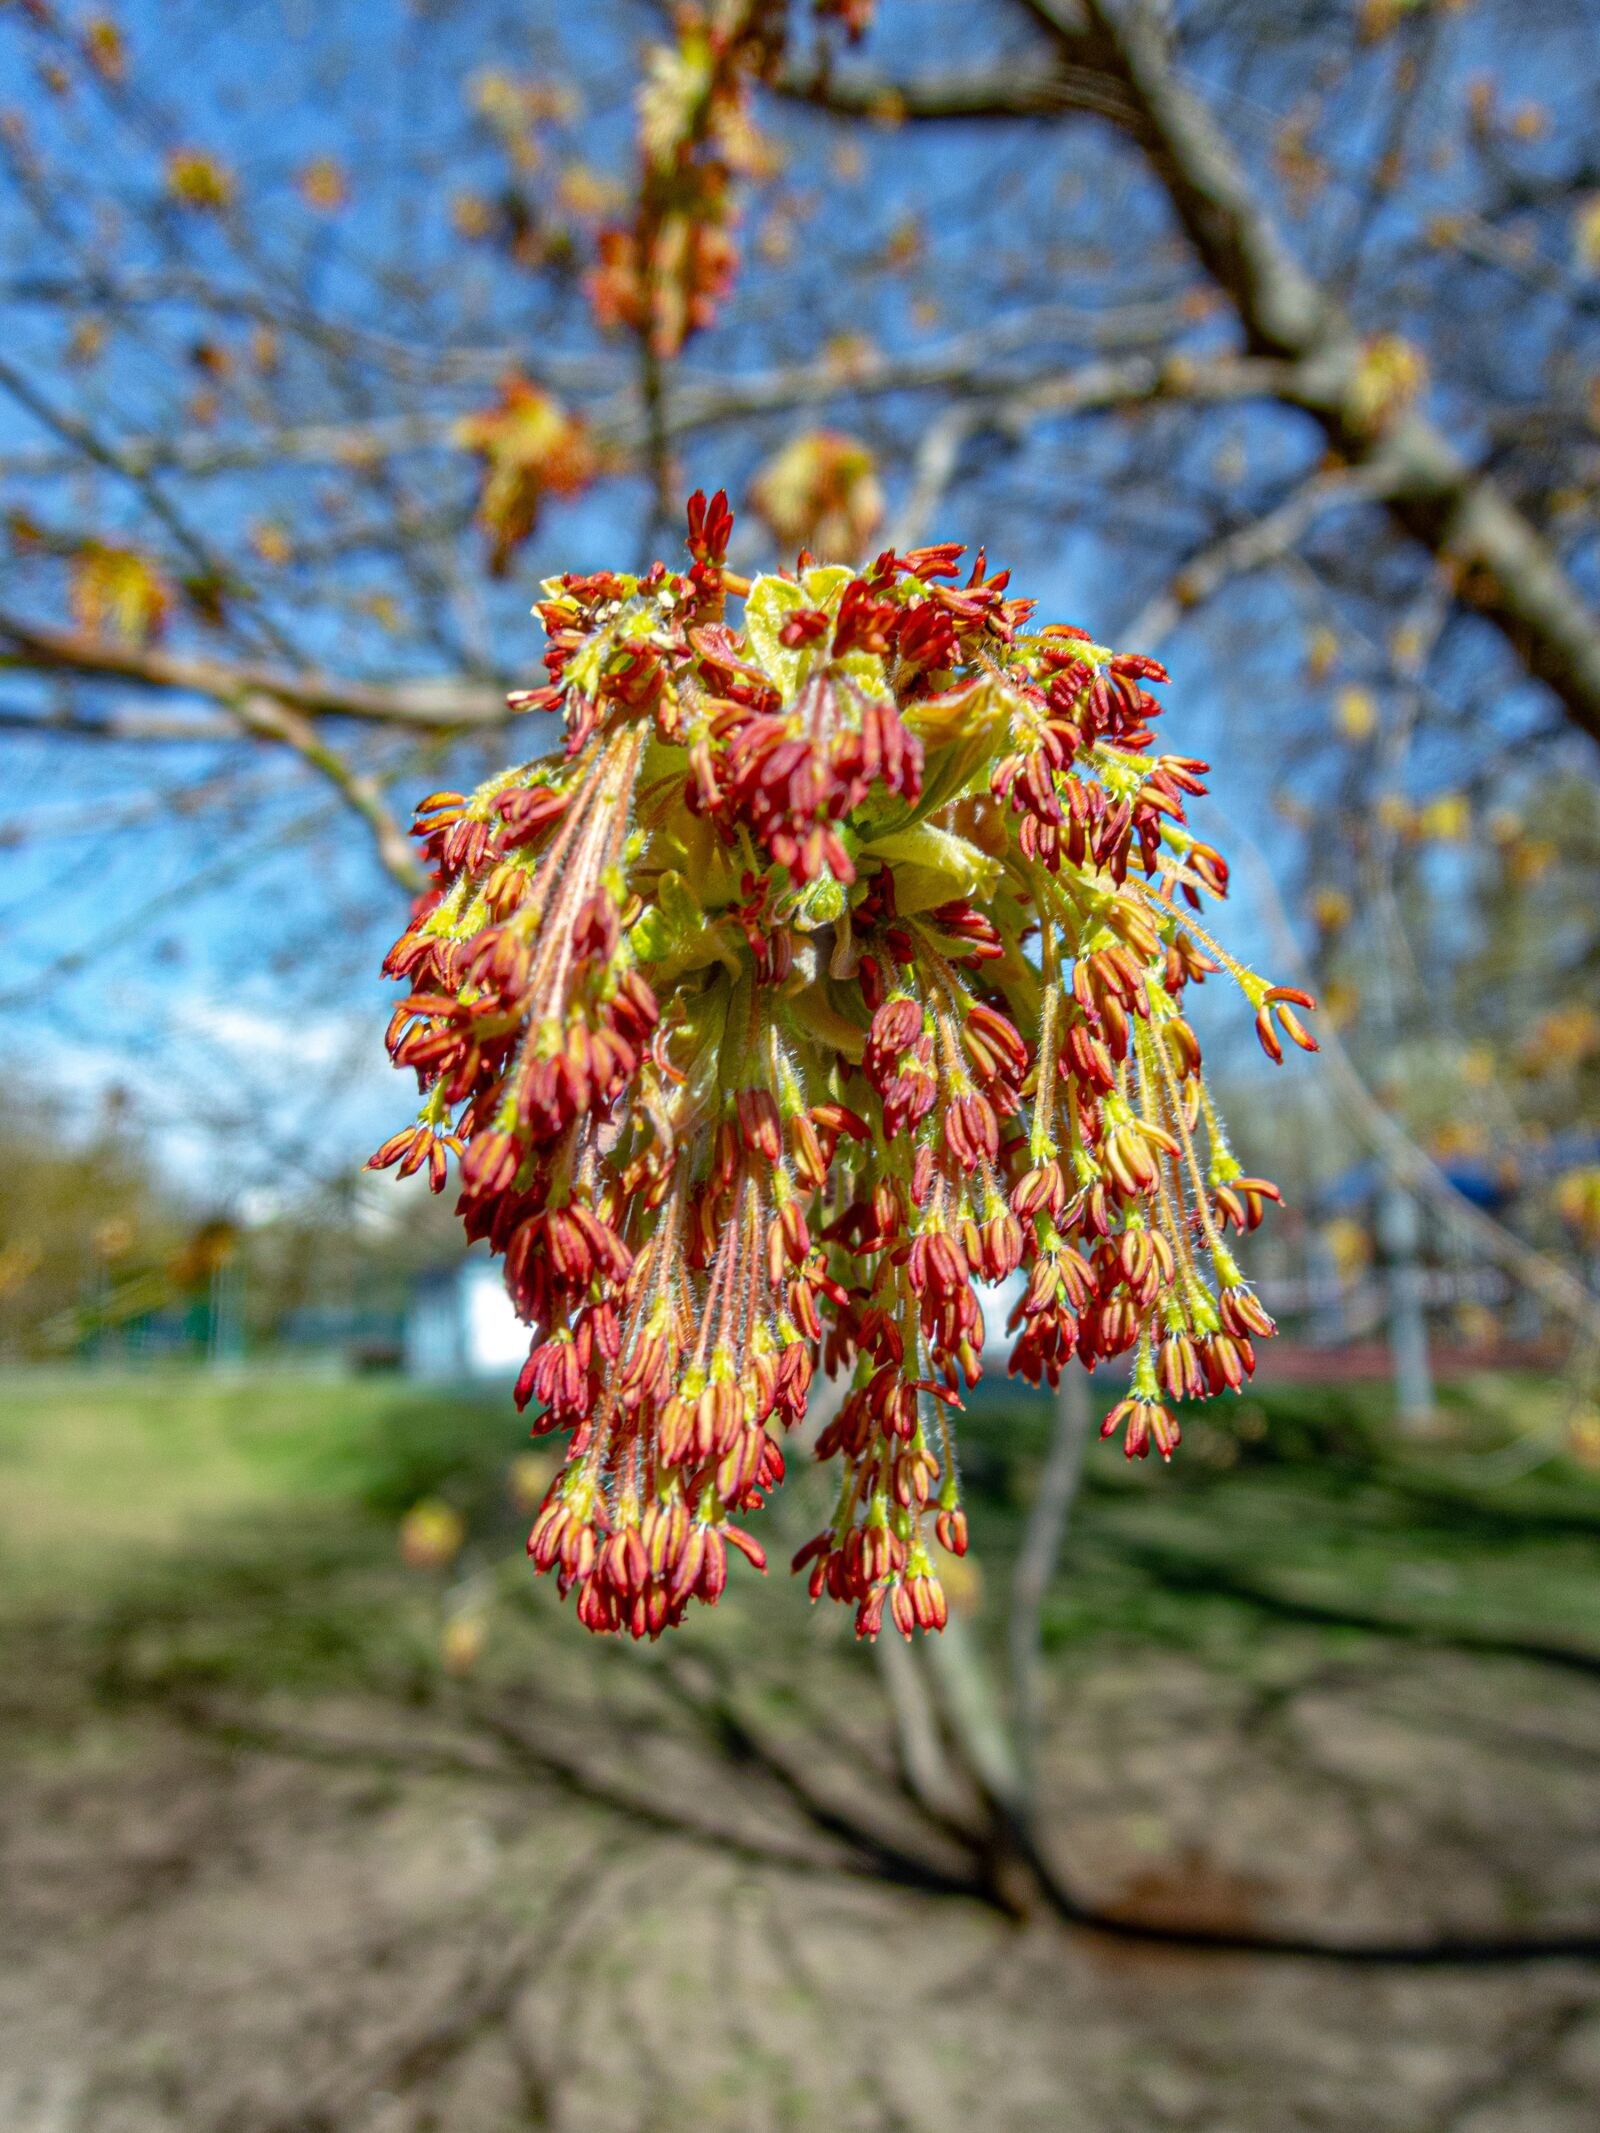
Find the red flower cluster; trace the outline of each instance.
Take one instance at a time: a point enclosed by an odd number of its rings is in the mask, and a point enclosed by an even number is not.
[[[1168,1404],[1240,1386],[1272,1326],[1223,1239],[1258,1224],[1273,1186],[1241,1176],[1206,1088],[1186,988],[1226,969],[1247,995],[1268,1054],[1311,1041],[1293,1010],[1312,1003],[1243,969],[1193,916],[1226,886],[1225,863],[1183,823],[1205,765],[1151,751],[1160,668],[1033,617],[981,557],[962,582],[957,546],[884,554],[862,572],[810,563],[745,584],[724,568],[731,517],[722,496],[690,504],[690,568],[554,579],[543,589],[549,683],[517,701],[563,714],[564,751],[422,804],[416,829],[435,876],[385,967],[407,985],[389,1045],[425,1091],[420,1119],[373,1158],[442,1183],[459,1154],[465,1228],[499,1254],[531,1344],[517,1399],[571,1444],[528,1544],[594,1629],[654,1635],[724,1589],[730,1550],[764,1561],[746,1523],[784,1476],[783,1434],[802,1419],[819,1365],[846,1389],[816,1448],[842,1475],[832,1518],[798,1557],[813,1590],[850,1603],[862,1634],[944,1623],[936,1554],[966,1548],[952,1423],[987,1345],[980,1289],[1019,1276],[1012,1369],[1054,1385],[1066,1361],[1131,1357],[1132,1394],[1106,1418],[1133,1457],[1178,1443]]]
[[[652,47],[638,103],[639,178],[633,217],[599,232],[599,262],[585,286],[599,324],[633,331],[659,361],[676,356],[690,336],[710,325],[732,285],[738,264],[736,180],[771,172],[775,164],[750,115],[750,83],[772,73],[782,56],[788,23],[787,0],[719,0],[701,7],[685,2],[674,13],[673,42]],[[838,24],[852,43],[866,34],[874,0],[814,0],[814,14],[823,26]]]
[[[733,237],[735,177],[760,166],[760,144],[748,109],[748,80],[774,63],[781,49],[782,13],[766,0],[749,0],[708,14],[690,6],[679,11],[675,44],[654,48],[639,102],[639,184],[633,220],[603,229],[598,239],[600,260],[587,285],[592,309],[602,326],[622,326],[638,334],[659,360],[677,355],[689,335],[708,326],[731,286],[738,259]]]

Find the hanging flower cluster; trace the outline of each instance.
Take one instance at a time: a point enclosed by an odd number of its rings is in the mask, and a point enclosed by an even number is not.
[[[1294,1012],[1310,999],[1262,980],[1222,950],[1194,914],[1227,886],[1224,860],[1184,825],[1204,764],[1154,750],[1156,662],[1111,652],[1064,624],[1039,625],[980,554],[963,581],[956,544],[882,555],[864,571],[812,562],[746,582],[724,567],[731,517],[722,495],[689,504],[689,569],[551,579],[541,606],[550,683],[512,702],[563,716],[564,749],[421,805],[417,829],[436,879],[385,965],[409,990],[390,1024],[390,1051],[426,1092],[420,1118],[372,1158],[442,1184],[457,1153],[467,1233],[491,1242],[532,1342],[516,1397],[571,1444],[528,1543],[593,1628],[653,1636],[723,1590],[731,1550],[764,1562],[746,1522],[784,1475],[783,1435],[801,1419],[819,1368],[848,1389],[815,1448],[841,1470],[833,1515],[796,1558],[812,1589],[852,1605],[860,1632],[943,1625],[938,1553],[967,1546],[952,1425],[986,1344],[979,1288],[1021,1273],[1011,1369],[1054,1386],[1068,1361],[1131,1360],[1131,1392],[1105,1420],[1133,1457],[1178,1443],[1171,1403],[1240,1387],[1272,1326],[1225,1239],[1257,1225],[1275,1187],[1240,1173],[1205,1085],[1186,989],[1225,970],[1246,994],[1268,1054],[1312,1042]]]
[[[709,0],[707,5],[680,4],[674,11],[672,43],[652,46],[638,104],[639,177],[632,220],[604,228],[598,238],[599,263],[586,282],[590,304],[601,326],[626,328],[639,336],[657,361],[677,356],[690,336],[711,324],[737,272],[737,180],[771,174],[775,161],[751,114],[750,83],[772,74],[782,56],[789,25],[787,0]],[[838,25],[853,43],[866,32],[873,0],[814,0],[813,12],[821,26]]]
[[[862,440],[821,428],[792,438],[764,463],[751,484],[749,503],[783,549],[808,548],[852,561],[867,553],[883,522],[884,497],[873,453]]]
[[[490,541],[489,567],[494,576],[504,576],[515,550],[534,532],[547,496],[572,497],[590,486],[600,469],[600,459],[580,418],[568,413],[554,397],[514,373],[503,380],[497,404],[458,421],[452,434],[456,446],[479,455],[483,469],[476,520]]]
[[[737,0],[708,11],[684,7],[677,16],[675,42],[652,48],[639,102],[639,178],[634,218],[599,232],[600,263],[587,282],[590,303],[601,325],[625,327],[640,336],[657,360],[676,356],[690,335],[711,323],[735,276],[735,180],[764,169],[768,156],[749,109],[748,79],[771,68],[781,51],[782,11],[766,0]]]

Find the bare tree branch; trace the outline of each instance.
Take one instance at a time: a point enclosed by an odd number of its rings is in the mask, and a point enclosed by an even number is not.
[[[953,480],[962,447],[978,425],[980,412],[970,405],[958,404],[935,418],[926,428],[914,460],[912,490],[888,530],[888,545],[904,551],[920,543],[934,514],[938,511]]]
[[[1035,64],[1018,70],[998,69],[982,73],[921,77],[907,83],[853,69],[843,76],[830,71],[790,69],[780,74],[771,86],[782,96],[819,107],[835,115],[891,122],[910,118],[921,121],[1014,120],[1083,112],[1124,120],[1130,115],[1127,101],[1115,83],[1089,66]]]
[[[1576,726],[1600,741],[1600,623],[1552,546],[1493,480],[1460,452],[1436,426],[1414,411],[1375,427],[1358,391],[1364,349],[1352,321],[1285,245],[1254,182],[1199,95],[1179,76],[1161,14],[1141,0],[1085,0],[1081,12],[1051,0],[1023,0],[1027,11],[1048,35],[1061,67],[967,80],[897,83],[812,77],[778,86],[850,113],[891,112],[908,119],[1002,119],[1091,110],[1116,121],[1145,152],[1202,264],[1232,301],[1253,352],[1287,361],[1282,398],[1313,416],[1345,459],[1362,466],[1380,454],[1394,471],[1388,507],[1396,522],[1456,571],[1460,597],[1500,631],[1528,672],[1551,688]]]
[[[388,809],[376,780],[351,766],[326,743],[308,718],[269,695],[251,691],[232,699],[231,708],[240,725],[254,736],[286,745],[320,776],[327,780],[370,829],[382,866],[402,888],[415,895],[426,885],[427,876],[403,830]]]
[[[1057,1566],[1079,1483],[1092,1420],[1088,1374],[1069,1363],[1062,1377],[1054,1407],[1050,1448],[1029,1515],[1013,1575],[1008,1630],[1012,1704],[1012,1728],[1025,1787],[1030,1793],[1041,1718],[1042,1610]]]
[[[1179,78],[1159,18],[1146,6],[1084,0],[1093,43],[1125,88],[1136,113],[1133,128],[1201,260],[1233,302],[1254,350],[1294,361],[1300,374],[1295,402],[1314,415],[1340,452],[1358,466],[1381,454],[1394,473],[1388,508],[1405,529],[1457,569],[1460,595],[1502,632],[1528,670],[1556,692],[1575,724],[1600,741],[1600,625],[1550,545],[1504,494],[1419,413],[1374,430],[1357,396],[1362,348],[1350,321],[1283,244],[1254,184],[1200,98]],[[1036,17],[1052,19],[1055,7],[1031,0]],[[1075,53],[1081,48],[1077,31],[1062,28]]]
[[[679,373],[660,430],[666,440],[766,414],[781,414],[846,398],[955,388],[990,395],[1059,376],[1060,364],[1039,362],[1021,376],[992,372],[997,359],[1063,342],[1111,350],[1159,348],[1185,324],[1181,304],[1164,300],[1095,309],[1068,305],[1039,305],[927,347],[899,353],[865,351],[845,365],[811,361],[728,375],[689,370]],[[209,475],[283,464],[365,465],[393,455],[451,446],[461,413],[427,410],[396,416],[287,425],[237,437],[215,438],[191,434],[119,439],[114,449],[97,447],[130,480],[162,472]],[[648,427],[637,392],[628,387],[586,407],[583,414],[596,444],[625,455],[638,452],[648,444]],[[87,446],[69,437],[66,448],[28,448],[0,458],[0,475],[35,478],[70,471],[90,455]],[[1252,381],[1266,391],[1283,382],[1263,370]],[[1198,390],[1217,367],[1207,365]]]
[[[239,736],[235,722],[222,716],[185,716],[116,706],[95,716],[52,708],[39,712],[5,705],[0,708],[0,731],[52,740],[64,738],[93,742],[198,744],[237,741]]]
[[[512,716],[500,691],[456,678],[366,683],[310,671],[286,672],[95,637],[86,632],[65,631],[0,613],[0,643],[10,647],[0,664],[42,672],[61,672],[118,679],[150,688],[173,690],[233,705],[245,695],[267,698],[302,712],[435,730],[488,727],[507,723]]]
[[[1163,593],[1146,603],[1120,633],[1129,643],[1154,649],[1175,629],[1184,615],[1216,595],[1231,580],[1272,565],[1294,550],[1320,518],[1339,508],[1383,498],[1393,476],[1381,463],[1356,472],[1338,470],[1314,474],[1271,511],[1241,527],[1190,558]]]
[[[1368,1146],[1383,1159],[1399,1182],[1435,1207],[1485,1255],[1591,1342],[1600,1343],[1600,1303],[1577,1277],[1553,1259],[1529,1245],[1466,1198],[1368,1089],[1335,1030],[1324,1021],[1318,1030],[1321,1053],[1342,1104]],[[1275,938],[1277,949],[1298,976],[1305,975],[1305,963],[1272,871],[1253,839],[1230,823],[1229,838],[1249,864],[1253,886]]]

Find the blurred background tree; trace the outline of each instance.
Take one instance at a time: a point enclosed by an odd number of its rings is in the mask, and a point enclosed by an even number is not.
[[[711,8],[711,27],[624,0],[578,9],[435,0],[229,13],[177,1],[112,9],[17,0],[3,10],[0,418],[9,958],[3,998],[69,1102],[121,1073],[156,1123],[203,1139],[230,1192],[320,1183],[348,1162],[360,1134],[328,1097],[371,1071],[351,1014],[414,866],[400,824],[413,795],[545,742],[503,699],[536,665],[527,605],[540,576],[672,548],[681,494],[722,484],[748,505],[735,561],[980,532],[1050,605],[1176,666],[1182,744],[1215,760],[1218,828],[1254,839],[1288,900],[1358,1063],[1440,1148],[1594,1115],[1594,752],[1600,733],[1595,491],[1600,472],[1600,177],[1592,23],[1579,0],[1382,0],[1302,8],[1229,0],[1167,8],[1028,0]],[[218,1102],[216,1001],[255,1018],[233,1045],[265,1079],[253,1104]]]
[[[0,1],[0,832],[8,1109],[0,1125],[0,1350],[9,1358],[124,1354],[137,1325],[175,1324],[220,1359],[334,1318],[381,1362],[416,1275],[451,1249],[448,1209],[353,1176],[395,1115],[376,965],[418,876],[403,825],[413,799],[549,745],[504,699],[540,676],[529,607],[542,576],[677,555],[682,497],[726,485],[738,512],[736,568],[946,537],[979,541],[1054,613],[1172,665],[1171,744],[1216,766],[1199,829],[1239,859],[1237,937],[1290,982],[1303,955],[1336,1048],[1269,1100],[1225,1028],[1204,1031],[1244,1153],[1297,1207],[1262,1234],[1266,1282],[1365,1272],[1385,1193],[1451,1210],[1427,1250],[1494,1255],[1552,1324],[1591,1326],[1599,1241],[1600,67],[1589,0],[707,0],[703,17],[638,0]],[[1015,1726],[883,1654],[898,1762],[875,1736],[859,1656],[824,1648],[790,1592],[729,1591],[726,1633],[774,1663],[731,1684],[712,1641],[658,1668],[576,1670],[510,1554],[541,1486],[500,1403],[380,1383],[31,1383],[8,1485],[9,1538],[48,1593],[224,1497],[250,1515],[76,1660],[78,1679],[173,1696],[187,1727],[238,1750],[240,1709],[261,1684],[368,1699],[306,1735],[292,1790],[391,1725],[383,1782],[436,1786],[444,1763],[404,1767],[428,1700],[472,1772],[549,1789],[561,1866],[645,1828],[665,1893],[633,1975],[685,1946],[679,1840],[783,1878],[767,1942],[785,1948],[803,1859],[887,1886],[1024,1902],[1032,1795],[1078,1843],[1044,1893],[1115,1934],[1416,1957],[1466,1934],[1480,1963],[1592,1949],[1593,1411],[1565,1384],[1504,1376],[1451,1409],[1457,1437],[1397,1444],[1372,1389],[1271,1383],[1186,1438],[1184,1470],[1156,1480],[1098,1466],[1073,1503],[1085,1410],[974,1409],[968,1443],[991,1596],[967,1592],[952,1650],[1011,1646]],[[1337,2124],[1467,2123],[1586,2018],[1559,1966],[1502,1987],[1505,2050],[1458,1978],[1450,2050],[1394,2052]],[[368,2067],[374,2093],[422,2082],[494,2014],[492,1962]],[[983,1943],[969,1975],[1041,2011],[1052,2036],[1014,2051],[992,1995],[940,1987],[1000,2037],[989,2081],[1078,2047],[1053,1969],[1034,1993]],[[932,2064],[921,2019],[866,2027],[850,1960],[848,2009],[818,1993],[819,2058]],[[1285,2001],[1243,1996],[1235,2044],[1204,1993],[1202,2052],[1262,2074],[1267,2125]],[[1381,2002],[1324,1967],[1357,2063],[1425,1990],[1414,1970]],[[539,2020],[553,2066],[576,2026],[560,1963]],[[1139,2068],[1173,1997],[1135,1974]],[[353,2110],[341,2065],[292,2122]],[[863,1929],[880,1990],[927,1989]],[[1072,1689],[1040,1720],[1042,1653]],[[491,1598],[506,1645],[474,1672]],[[1050,1575],[1069,1510],[1078,1522],[1069,1574]],[[333,1472],[371,1527],[327,1510]],[[1186,2110],[1152,2089],[1132,2118]]]

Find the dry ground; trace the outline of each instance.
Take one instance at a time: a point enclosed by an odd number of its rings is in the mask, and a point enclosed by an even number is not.
[[[949,2133],[1204,2129],[1204,2133],[1588,2133],[1600,2117],[1600,1960],[1506,1959],[1436,1966],[1204,1952],[1004,1916],[937,1883],[960,1864],[899,1800],[872,1663],[808,1619],[793,1589],[741,1590],[676,1666],[589,1646],[543,1592],[530,1600],[489,1518],[462,1580],[407,1573],[395,1560],[390,1500],[426,1479],[425,1432],[357,1389],[364,1466],[286,1455],[283,1441],[322,1441],[292,1398],[280,1429],[223,1400],[211,1422],[155,1420],[171,1389],[119,1410],[122,1428],[162,1430],[160,1529],[143,1542],[136,1459],[118,1481],[126,1532],[104,1501],[91,1506],[92,1560],[37,1511],[54,1464],[74,1474],[99,1422],[61,1387],[41,1389],[0,1457],[48,1550],[2,1521],[10,1593],[0,1752],[0,2126],[8,2133],[490,2133],[547,2126],[568,2133]],[[1479,1509],[1397,1523],[1366,1493],[1312,1516],[1295,1475],[1240,1473],[1171,1502],[1115,1490],[1089,1498],[1053,1621],[1053,1717],[1042,1782],[1057,1862],[1081,1896],[1119,1915],[1231,1931],[1369,1941],[1600,1934],[1600,1663],[1577,1594],[1596,1569],[1594,1538],[1567,1490],[1520,1496],[1515,1545]],[[437,1662],[440,1614],[487,1606],[490,1642],[471,1674],[452,1679]],[[209,1432],[256,1446],[231,1511],[203,1452]],[[697,1693],[727,1669],[749,1738],[717,1725]],[[839,1820],[804,1812],[783,1776],[798,1769]]]

